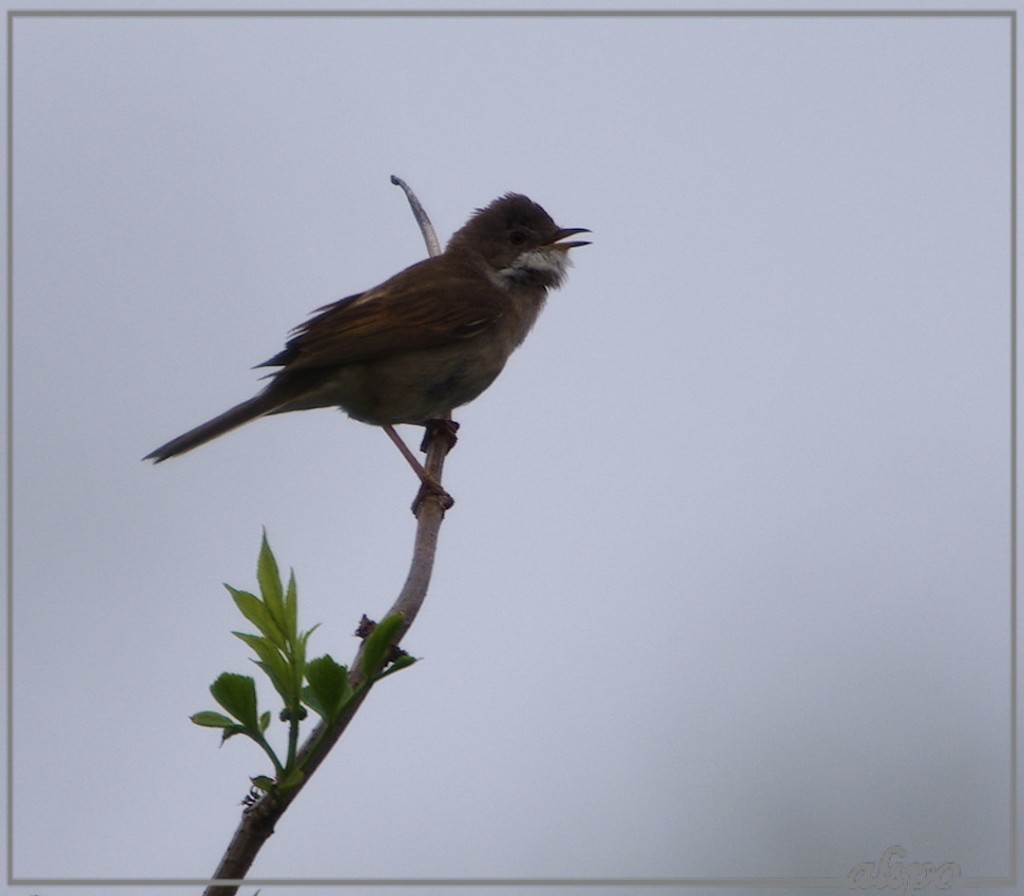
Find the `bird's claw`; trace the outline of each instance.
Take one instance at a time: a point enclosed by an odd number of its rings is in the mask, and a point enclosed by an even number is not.
[[[422,452],[426,453],[432,440],[436,436],[442,436],[446,441],[446,453],[451,451],[457,441],[457,434],[460,424],[450,419],[440,418],[427,421],[424,425],[425,429],[420,448]]]
[[[421,480],[421,486],[411,506],[412,513],[417,516],[424,501],[431,499],[437,501],[443,513],[452,507],[455,503],[453,498],[440,484],[435,481]]]

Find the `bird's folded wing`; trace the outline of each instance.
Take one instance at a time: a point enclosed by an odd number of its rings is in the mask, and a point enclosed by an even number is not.
[[[500,290],[477,277],[463,276],[446,271],[435,277],[405,277],[415,269],[408,269],[380,286],[320,308],[306,322],[295,328],[283,351],[259,366],[283,366],[290,370],[309,369],[365,362],[414,351],[438,347],[475,336],[494,326],[502,315],[503,305]]]

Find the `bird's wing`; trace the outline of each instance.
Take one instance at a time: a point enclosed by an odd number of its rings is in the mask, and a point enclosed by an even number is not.
[[[445,268],[430,271],[431,259],[409,268],[377,287],[317,309],[313,316],[294,330],[283,351],[260,366],[282,366],[290,370],[310,369],[370,361],[407,352],[438,347],[478,335],[496,324],[504,311],[501,292],[476,274]]]

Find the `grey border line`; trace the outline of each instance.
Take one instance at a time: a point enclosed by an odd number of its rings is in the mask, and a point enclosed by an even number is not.
[[[7,500],[5,511],[5,525],[6,566],[5,575],[6,599],[6,661],[5,665],[7,709],[6,718],[7,727],[5,741],[7,764],[5,777],[8,795],[6,808],[7,836],[6,850],[8,883],[12,880],[13,854],[13,679],[14,675],[13,652],[14,643],[13,582],[13,319],[13,56],[13,14],[8,12],[6,34],[6,149],[8,161],[6,167],[6,207],[5,216],[6,238],[6,322],[7,333],[5,345],[6,353],[5,419],[6,423],[5,451]]]
[[[117,879],[13,878],[14,857],[13,688],[13,560],[13,314],[14,256],[13,252],[14,138],[14,23],[16,18],[315,18],[847,18],[1008,18],[1010,26],[1010,547],[1010,839],[1010,877],[961,878],[959,886],[971,888],[1015,886],[1018,882],[1017,683],[1017,289],[1017,9],[974,10],[628,10],[227,10],[7,10],[6,176],[7,330],[6,438],[7,662],[7,807],[7,885],[47,886],[70,885],[111,886],[208,886],[215,883],[254,886],[391,886],[414,885],[458,887],[465,886],[657,886],[850,888],[848,878],[665,878],[338,878],[214,880],[199,878],[129,878]]]
[[[847,879],[820,878],[769,879],[753,878],[462,878],[349,878],[221,879],[217,880],[160,878],[122,879],[91,879],[39,878],[35,879],[15,879],[8,883],[33,886],[187,886],[205,887],[210,885],[267,887],[272,886],[356,886],[371,887],[380,886],[495,887],[522,886],[555,887],[690,886],[748,888],[811,888],[852,889]],[[960,879],[959,886],[978,886],[967,879]],[[1004,886],[998,882],[991,886]]]
[[[686,10],[653,9],[535,10],[500,9],[496,10],[381,10],[363,9],[341,10],[298,9],[234,10],[230,9],[186,10],[167,9],[159,10],[98,9],[72,10],[11,10],[8,15],[27,18],[66,17],[160,17],[175,18],[198,17],[231,17],[264,18],[280,17],[395,18],[689,18],[697,17],[718,18],[802,18],[905,17],[922,18],[1013,17],[1017,11],[993,8],[986,10],[922,10],[906,9],[884,10],[725,10],[702,9]]]
[[[1011,504],[1010,519],[1010,631],[1009,682],[1010,704],[1010,762],[1009,775],[1011,792],[1010,813],[1010,879],[1013,884],[1017,884],[1019,836],[1017,758],[1018,754],[1017,681],[1018,658],[1017,647],[1017,546],[1017,363],[1017,238],[1017,18],[1015,9],[1010,18],[1010,234],[1010,282],[1011,292],[1010,315],[1010,500]]]

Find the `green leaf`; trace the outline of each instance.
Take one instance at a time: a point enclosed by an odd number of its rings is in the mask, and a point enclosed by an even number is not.
[[[210,687],[211,693],[219,704],[248,730],[257,731],[257,700],[254,680],[250,677],[234,673],[222,673]]]
[[[287,660],[275,646],[267,639],[252,634],[237,632],[231,632],[237,637],[251,647],[261,660],[258,664],[267,674],[275,688],[282,697],[287,700],[298,689],[290,685],[294,678],[294,674]]]
[[[264,673],[270,680],[276,691],[283,697],[288,693],[288,686],[287,681],[283,682],[279,682],[275,676],[273,669],[264,662],[257,660],[252,660]]]
[[[266,637],[249,633],[236,631],[232,631],[232,634],[244,642],[256,653],[259,658],[271,663],[276,658],[284,662],[286,661],[281,651]]]
[[[220,713],[213,711],[201,711],[189,717],[194,724],[205,727],[222,728],[235,724],[232,719]]]
[[[322,705],[317,696],[310,687],[306,686],[302,692],[302,702],[324,720],[328,719],[330,714],[327,708]]]
[[[305,772],[300,768],[296,767],[289,771],[278,783],[278,790],[283,793],[300,784],[305,777]]]
[[[283,651],[287,648],[287,641],[281,629],[272,617],[264,603],[258,598],[250,593],[238,590],[229,585],[225,585],[241,613],[251,622],[276,646]]]
[[[272,778],[264,775],[261,775],[250,778],[252,785],[256,788],[265,792],[269,792],[274,787],[274,782]]]
[[[408,667],[417,662],[418,659],[408,654],[404,654],[398,658],[384,671],[377,677],[380,679]]]
[[[248,729],[241,725],[235,724],[223,729],[221,741],[221,745],[233,736],[240,734],[251,736],[251,734]]]
[[[261,733],[267,730],[271,721],[271,714],[269,711],[264,713],[260,716],[259,723],[259,729]]]
[[[303,701],[327,722],[335,721],[346,700],[353,694],[348,682],[348,672],[345,666],[340,665],[329,654],[308,662],[306,676],[309,685],[303,692]]]
[[[306,637],[298,637],[293,645],[293,651],[291,669],[293,674],[292,683],[294,691],[297,695],[301,689],[306,667]]]
[[[272,619],[289,641],[296,635],[295,629],[289,630],[284,605],[284,595],[277,562],[270,547],[264,529],[257,569],[257,577],[263,601]]]
[[[294,644],[293,668],[295,693],[300,693],[301,691],[306,671],[306,660],[309,638],[320,626],[319,622],[308,631],[301,634],[296,640]]]
[[[309,630],[302,634],[298,641],[301,644],[304,656],[310,636],[320,627],[320,623],[318,623]]]
[[[398,635],[399,630],[404,623],[404,615],[400,613],[395,613],[384,618],[367,637],[364,643],[362,667],[363,674],[369,679],[375,679],[379,674],[389,652]]]
[[[298,632],[297,594],[297,588],[295,578],[294,571],[290,571],[290,575],[285,598],[285,612],[286,630],[290,632]]]
[[[243,596],[249,599],[259,601],[259,598],[250,592],[235,588],[224,582],[224,586],[229,592],[237,604],[238,602],[238,598]]]

